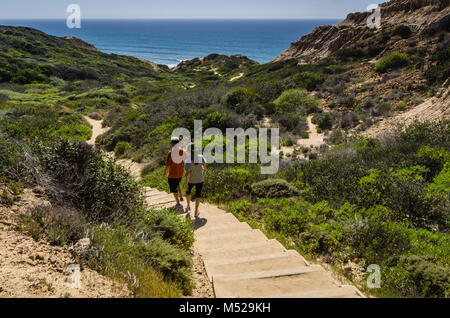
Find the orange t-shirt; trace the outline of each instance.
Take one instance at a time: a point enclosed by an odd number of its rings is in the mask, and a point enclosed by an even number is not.
[[[175,163],[172,159],[172,151],[169,151],[166,161],[166,165],[168,168],[169,173],[168,178],[173,178],[175,179],[182,178],[184,174],[184,163],[185,165],[184,158],[185,152],[183,148],[179,148],[179,154],[183,159],[181,163]]]

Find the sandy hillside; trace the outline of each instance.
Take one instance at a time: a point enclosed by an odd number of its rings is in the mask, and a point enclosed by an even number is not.
[[[32,190],[26,189],[12,207],[0,206],[0,298],[35,298],[64,297],[103,298],[128,297],[132,296],[126,285],[115,281],[87,268],[82,268],[72,256],[68,246],[60,247],[50,245],[44,241],[37,242],[17,229],[19,215],[26,213],[35,206],[42,205],[51,205],[48,201],[38,197]],[[76,286],[78,281],[75,277],[77,272],[80,273],[79,286]],[[75,266],[75,270],[69,270]]]

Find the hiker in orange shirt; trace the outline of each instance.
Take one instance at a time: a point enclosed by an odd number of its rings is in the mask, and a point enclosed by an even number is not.
[[[186,154],[184,149],[176,146],[180,143],[179,137],[173,137],[171,140],[172,149],[169,152],[167,156],[165,169],[164,174],[168,176],[168,181],[171,194],[172,192],[176,201],[176,205],[174,208],[178,209],[183,208],[180,202],[183,200],[180,183],[183,177],[184,173],[184,167]],[[177,149],[179,150],[179,155],[176,161],[172,157],[172,151]]]

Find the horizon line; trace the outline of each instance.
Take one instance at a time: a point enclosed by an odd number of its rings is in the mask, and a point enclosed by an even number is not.
[[[83,18],[83,20],[232,20],[289,20],[339,20],[346,19],[341,17],[339,18],[325,18],[320,18]],[[67,18],[1,18],[0,16],[0,20],[5,20],[3,21],[10,20],[61,20],[65,21]]]

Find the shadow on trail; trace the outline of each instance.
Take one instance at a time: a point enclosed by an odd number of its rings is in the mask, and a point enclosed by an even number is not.
[[[197,218],[199,217],[195,218],[195,220],[193,220],[194,230],[198,230],[199,229],[207,224],[208,220],[204,218]]]

